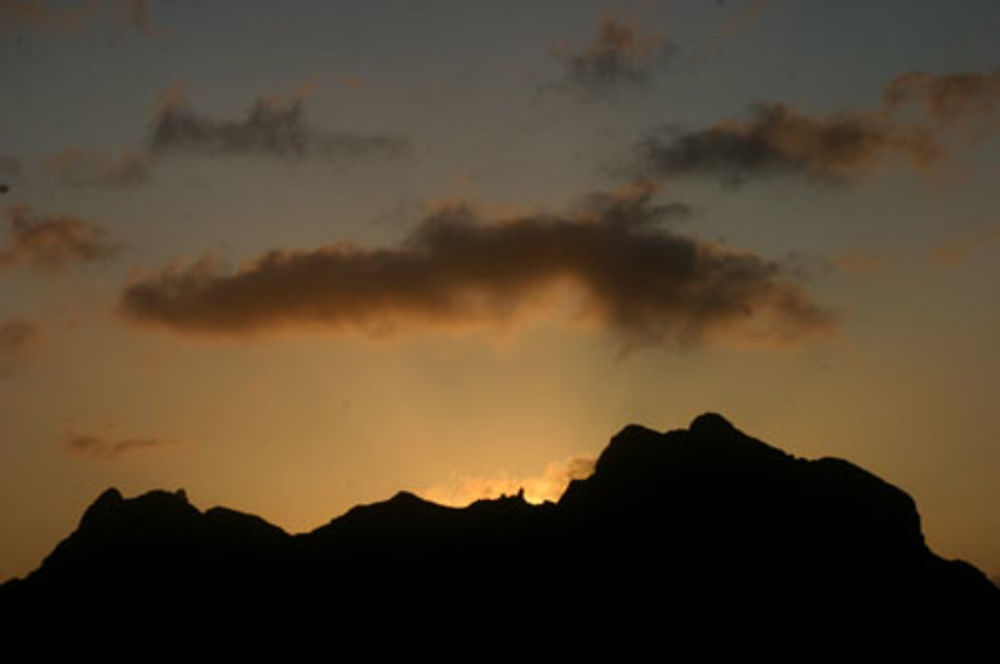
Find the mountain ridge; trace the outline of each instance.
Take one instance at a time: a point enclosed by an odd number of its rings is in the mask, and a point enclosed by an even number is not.
[[[1000,591],[974,565],[938,558],[925,543],[915,502],[907,493],[850,462],[836,458],[799,459],[739,431],[722,416],[710,412],[695,419],[688,428],[660,433],[634,424],[624,427],[601,453],[590,478],[573,480],[557,502],[529,504],[521,494],[477,501],[463,508],[442,506],[405,491],[387,500],[355,507],[312,531],[292,535],[258,517],[221,507],[199,511],[182,492],[153,491],[127,499],[116,489],[107,489],[85,511],[78,526],[31,574],[0,586],[0,612],[24,619],[45,614],[54,606],[69,613],[130,606],[142,611],[188,611],[206,603],[223,612],[276,611],[275,607],[311,607],[350,620],[350,611],[410,602],[417,598],[441,611],[473,589],[492,589],[486,614],[497,616],[517,607],[518,599],[547,587],[560,620],[576,622],[599,618],[614,622],[635,611],[641,597],[672,598],[662,617],[709,611],[769,615],[835,621],[894,620],[900,625],[1000,619]],[[337,597],[340,609],[330,609],[324,597]]]

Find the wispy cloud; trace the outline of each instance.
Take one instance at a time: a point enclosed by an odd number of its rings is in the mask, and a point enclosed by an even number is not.
[[[529,502],[538,504],[547,501],[557,501],[573,479],[584,479],[593,473],[595,462],[594,458],[578,456],[561,461],[549,463],[540,475],[519,478],[503,470],[491,476],[457,476],[444,483],[429,488],[419,493],[425,499],[444,505],[461,507],[482,499],[492,499],[504,496],[514,496],[523,490],[523,498]]]
[[[150,130],[148,142],[149,151],[155,155],[177,152],[194,152],[223,155],[258,155],[289,159],[307,157],[335,160],[368,157],[400,157],[410,154],[412,147],[408,137],[392,134],[364,134],[349,132],[332,132],[310,126],[305,120],[304,103],[307,92],[297,92],[285,98],[262,97],[255,101],[244,119],[215,119],[197,112],[188,105],[178,88],[173,87],[164,92]]]
[[[113,155],[94,150],[83,150],[73,147],[67,147],[44,160],[43,168],[56,177],[59,182],[73,186],[117,186],[137,184],[148,180],[150,176],[150,165],[146,157],[134,151],[126,150],[117,155]]]
[[[23,173],[23,164],[20,159],[7,155],[0,154],[0,179],[5,180],[11,180],[19,178]]]
[[[766,8],[772,4],[772,0],[751,0],[747,6],[740,11],[729,12],[719,28],[706,55],[710,56],[717,55],[722,49],[726,43],[738,34],[746,30],[755,23]]]
[[[600,18],[595,34],[589,43],[582,47],[565,46],[557,50],[556,55],[564,62],[567,69],[567,81],[561,87],[601,95],[612,94],[624,88],[647,85],[657,70],[663,70],[677,51],[676,45],[663,34],[642,31],[639,18],[609,13]]]
[[[100,15],[102,6],[108,7],[115,24],[120,28],[131,27],[146,36],[161,36],[166,32],[151,25],[148,0],[112,0],[103,3],[99,0],[86,0],[68,5],[41,0],[0,0],[0,35],[9,32],[33,32],[58,35],[73,35],[91,29],[96,23]]]
[[[965,132],[990,133],[1000,128],[1000,69],[988,73],[966,72],[953,74],[935,75],[925,72],[910,72],[894,78],[886,87],[883,94],[884,106],[891,111],[901,111],[914,104],[923,109],[928,121],[938,127],[956,128]]]
[[[990,247],[1000,247],[1000,224],[995,224],[985,228],[951,238],[934,249],[929,253],[928,258],[931,262],[940,265],[957,265],[967,259],[969,255],[976,251]]]
[[[40,326],[30,320],[18,317],[12,317],[0,321],[0,376],[4,376],[17,366],[29,360],[36,352],[44,339],[44,335]]]
[[[578,319],[598,322],[618,334],[625,350],[655,344],[682,344],[726,340],[780,344],[804,343],[833,330],[833,316],[813,301],[788,270],[753,253],[734,250],[668,231],[659,225],[675,208],[653,204],[653,187],[643,183],[612,194],[593,194],[576,210],[563,215],[534,214],[506,220],[484,220],[470,207],[459,202],[427,216],[400,246],[377,250],[337,244],[308,251],[271,251],[232,272],[210,257],[188,266],[172,266],[139,278],[124,289],[119,309],[132,320],[180,332],[207,335],[243,335],[292,326],[317,325],[333,330],[353,329],[374,336],[435,327],[457,329],[516,321],[528,314],[544,314],[553,290],[580,295]]]
[[[68,215],[42,216],[34,215],[27,206],[16,206],[5,210],[10,223],[9,239],[5,247],[0,247],[0,268],[22,265],[28,265],[49,271],[60,271],[77,262],[90,262],[104,260],[114,255],[118,249],[118,245],[110,240],[105,229],[82,219]]]
[[[114,460],[124,455],[169,445],[169,441],[157,438],[127,437],[118,437],[108,433],[83,433],[73,430],[69,430],[64,433],[63,443],[71,452],[84,456],[101,460]]]

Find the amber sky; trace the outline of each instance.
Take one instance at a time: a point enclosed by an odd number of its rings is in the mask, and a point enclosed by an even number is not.
[[[721,412],[744,430],[801,457],[844,456],[908,491],[918,502],[929,544],[943,556],[967,558],[991,575],[1000,572],[1000,422],[996,414],[1000,364],[1000,6],[992,0],[567,2],[390,1],[203,2],[0,0],[0,452],[0,579],[27,573],[74,527],[84,507],[110,484],[128,494],[181,486],[199,507],[221,504],[259,514],[292,532],[313,528],[349,508],[409,489],[452,504],[524,486],[530,499],[554,498],[626,422],[676,429],[707,409]]]

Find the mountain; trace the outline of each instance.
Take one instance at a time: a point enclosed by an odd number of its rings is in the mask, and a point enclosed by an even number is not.
[[[198,511],[182,492],[153,491],[129,500],[109,488],[85,511],[78,527],[27,578],[0,585],[0,615],[6,624],[96,619],[177,616],[234,625],[251,618],[319,617],[347,632],[377,625],[387,634],[402,625],[423,629],[477,625],[479,630],[568,629],[594,634],[661,634],[665,626],[695,621],[702,625],[814,629],[835,624],[840,630],[877,628],[887,634],[944,626],[973,635],[993,634],[1000,623],[1000,590],[972,565],[940,558],[926,547],[914,501],[904,492],[845,460],[801,460],[740,432],[718,414],[697,417],[687,429],[659,433],[633,424],[621,430],[600,455],[592,477],[572,482],[557,503],[528,504],[520,494],[451,509],[403,492],[384,502],[354,508],[314,531],[293,536],[257,517],[222,508]]]

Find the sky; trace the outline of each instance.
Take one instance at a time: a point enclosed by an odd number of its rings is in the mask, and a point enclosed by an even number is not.
[[[194,505],[252,511],[293,533],[313,529],[350,508],[407,490],[454,506],[524,488],[529,500],[556,499],[570,478],[585,476],[610,437],[630,422],[661,430],[682,428],[703,411],[721,412],[737,427],[798,457],[844,457],[908,492],[917,501],[927,542],[938,553],[1000,576],[1000,418],[996,417],[1000,356],[1000,5],[994,2],[764,0],[607,2],[307,1],[0,0],[0,525],[0,580],[28,573],[75,527],[85,507],[110,485],[128,495],[183,487]]]

